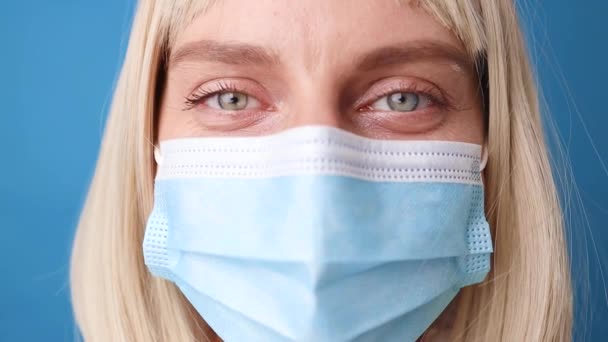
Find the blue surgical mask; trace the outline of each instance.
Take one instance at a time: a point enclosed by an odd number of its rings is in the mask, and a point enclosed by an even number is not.
[[[334,128],[310,125],[263,137],[178,139],[162,142],[157,157],[158,167],[155,185],[154,207],[147,224],[144,243],[145,262],[152,273],[174,282],[214,331],[225,341],[413,341],[422,334],[446,307],[462,287],[481,282],[489,271],[492,248],[490,233],[483,209],[484,199],[481,178],[481,146],[465,143],[437,141],[392,141],[368,139]]]

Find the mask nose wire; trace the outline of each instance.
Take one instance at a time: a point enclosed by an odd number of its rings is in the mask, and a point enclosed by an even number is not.
[[[487,144],[484,144],[482,148],[482,154],[480,164],[480,172],[484,170],[487,164],[488,160],[488,153]],[[162,165],[163,159],[163,157],[159,146],[155,145],[154,148],[154,158],[158,166]]]

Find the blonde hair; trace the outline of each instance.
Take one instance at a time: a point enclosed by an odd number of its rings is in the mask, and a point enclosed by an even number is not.
[[[492,228],[495,246],[492,272],[484,283],[462,289],[456,301],[456,320],[450,332],[454,340],[479,341],[571,341],[572,293],[561,211],[543,137],[535,82],[530,69],[516,12],[512,0],[475,0],[443,1],[419,0],[418,4],[434,15],[460,39],[471,56],[481,60],[479,72],[485,87],[489,160],[485,173],[487,218]],[[81,218],[73,248],[71,271],[71,287],[75,314],[84,338],[89,341],[195,341],[205,337],[210,332],[173,283],[150,276],[144,264],[142,243],[146,219],[152,207],[154,166],[153,161],[153,142],[155,138],[155,116],[164,81],[165,61],[177,34],[209,5],[210,1],[166,0],[162,1],[142,0],[138,5],[125,60],[116,89],[95,174]]]

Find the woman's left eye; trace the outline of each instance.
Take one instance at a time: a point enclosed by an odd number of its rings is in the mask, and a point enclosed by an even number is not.
[[[387,111],[410,112],[428,107],[431,103],[431,99],[427,96],[419,93],[409,92],[394,92],[380,98],[372,103],[368,108],[383,111]]]

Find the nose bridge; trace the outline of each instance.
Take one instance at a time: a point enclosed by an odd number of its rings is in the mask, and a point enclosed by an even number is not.
[[[339,97],[341,91],[336,78],[340,73],[339,67],[340,55],[336,54],[335,46],[341,46],[341,33],[335,25],[329,24],[326,14],[331,12],[331,4],[324,0],[303,6],[298,15],[306,20],[296,20],[294,29],[301,33],[301,38],[296,41],[289,40],[295,44],[289,53],[290,57],[287,63],[293,87],[291,93],[289,107],[289,119],[287,123],[288,128],[309,125],[322,125],[345,129],[344,116],[340,112]]]
[[[297,85],[298,89],[292,94],[288,124],[288,128],[310,125],[322,125],[336,127],[343,127],[343,120],[338,103],[338,90],[334,88],[331,74],[322,72],[318,67],[315,71],[303,73],[298,77]]]

